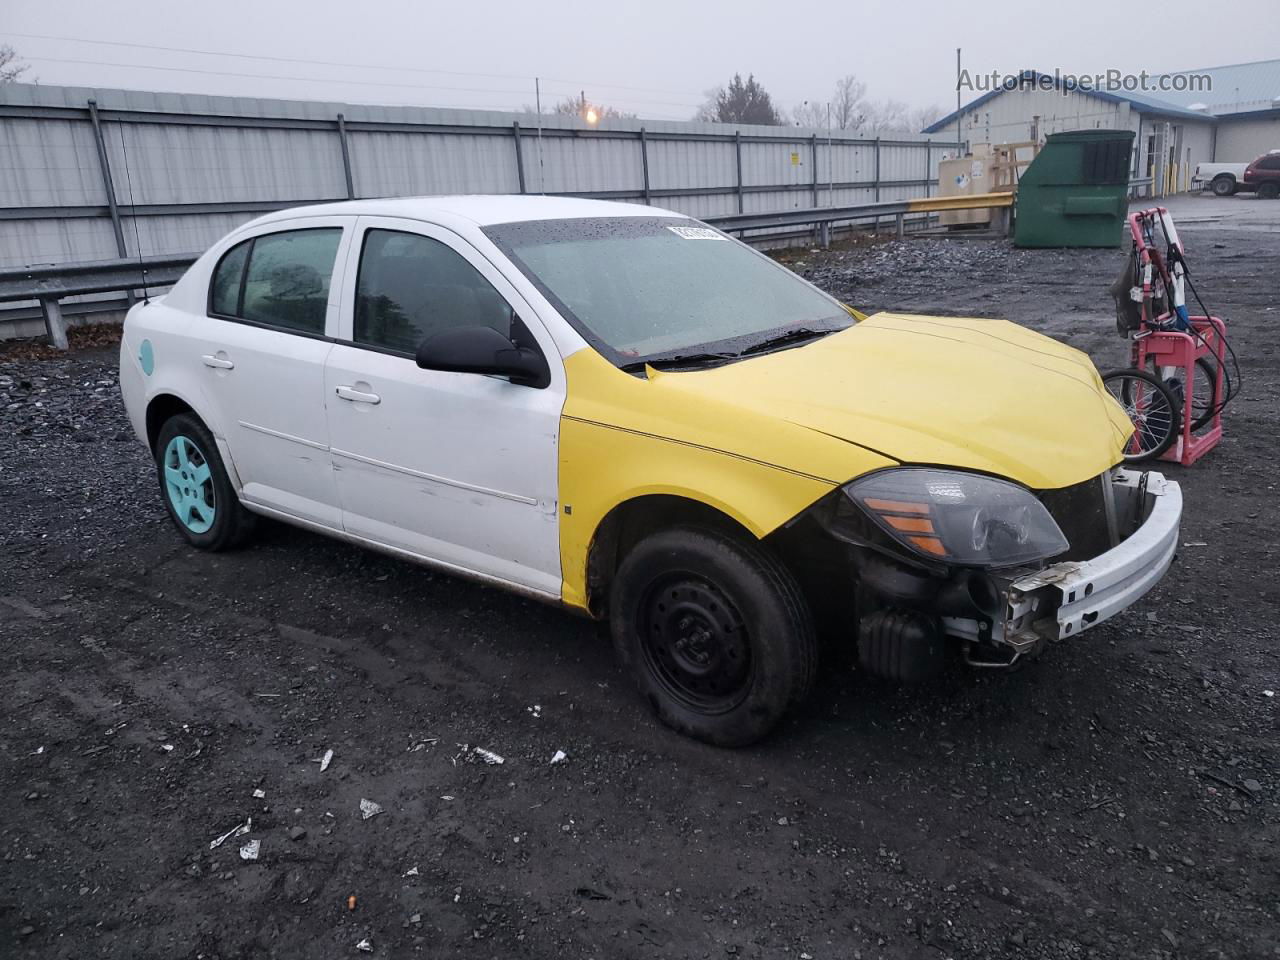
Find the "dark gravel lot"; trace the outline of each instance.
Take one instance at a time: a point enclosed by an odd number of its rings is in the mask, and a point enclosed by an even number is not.
[[[1184,547],[1172,573],[1142,605],[1010,675],[957,670],[928,686],[906,689],[831,670],[813,700],[764,745],[731,753],[684,740],[650,720],[592,625],[549,608],[273,524],[245,551],[212,556],[186,549],[163,515],[150,464],[122,416],[111,347],[88,347],[59,358],[36,348],[0,348],[0,672],[0,957],[355,957],[366,938],[375,956],[478,957],[1079,958],[1280,957],[1280,769],[1277,765],[1277,568],[1280,377],[1274,340],[1280,232],[1241,233],[1220,222],[1183,232],[1205,299],[1229,319],[1247,392],[1228,412],[1226,441],[1196,468],[1167,470],[1185,485]],[[1101,368],[1125,362],[1104,289],[1120,266],[1118,251],[1014,251],[1002,241],[909,240],[787,256],[798,270],[863,308],[1005,315],[1090,351]],[[210,850],[211,841],[252,817],[251,831]],[[361,820],[361,799],[381,804],[382,814]],[[261,842],[256,862],[239,857],[246,840]],[[502,755],[503,765],[485,764],[476,745]]]

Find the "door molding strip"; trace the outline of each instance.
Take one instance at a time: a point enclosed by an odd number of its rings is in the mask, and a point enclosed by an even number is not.
[[[334,456],[378,467],[422,479],[477,493],[483,494],[533,506],[539,504],[537,499],[514,493],[497,490],[431,474],[335,448],[330,447],[329,451]]]
[[[240,420],[237,424],[242,428],[276,438],[300,444],[316,450],[329,451],[328,445],[244,421]]]

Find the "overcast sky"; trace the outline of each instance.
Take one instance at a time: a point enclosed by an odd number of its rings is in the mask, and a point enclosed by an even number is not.
[[[1100,0],[1045,3],[979,4],[838,0],[820,4],[803,0],[645,0],[641,2],[452,0],[0,0],[0,43],[13,45],[43,83],[373,103],[520,109],[534,100],[533,77],[543,77],[544,104],[585,88],[588,98],[651,118],[688,119],[710,88],[752,71],[784,109],[805,99],[824,101],[837,77],[851,72],[867,83],[869,97],[955,108],[955,47],[963,47],[965,65],[975,73],[1031,67],[1088,74],[1113,69],[1160,72],[1266,59],[1280,55],[1280,12],[1267,0],[1255,6],[1253,27],[1211,26],[1206,19],[1214,7],[1203,0],[1166,0],[1153,9]]]

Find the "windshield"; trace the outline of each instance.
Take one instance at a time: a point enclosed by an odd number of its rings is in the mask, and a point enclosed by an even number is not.
[[[486,227],[485,232],[595,348],[620,367],[650,360],[688,358],[723,361],[777,338],[789,343],[849,326],[853,319],[841,306],[768,258],[690,219],[664,217],[620,217],[528,221]]]

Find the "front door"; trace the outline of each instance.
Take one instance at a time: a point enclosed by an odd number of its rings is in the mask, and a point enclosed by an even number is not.
[[[361,217],[350,250],[341,307],[340,337],[327,358],[325,376],[331,452],[346,532],[459,568],[558,597],[561,589],[557,513],[558,425],[564,398],[564,375],[559,355],[531,309],[487,259],[453,232],[416,221]],[[462,325],[487,325],[541,349],[552,368],[552,385],[542,389],[514,384],[502,377],[419,369],[413,358],[418,344],[432,333]]]

